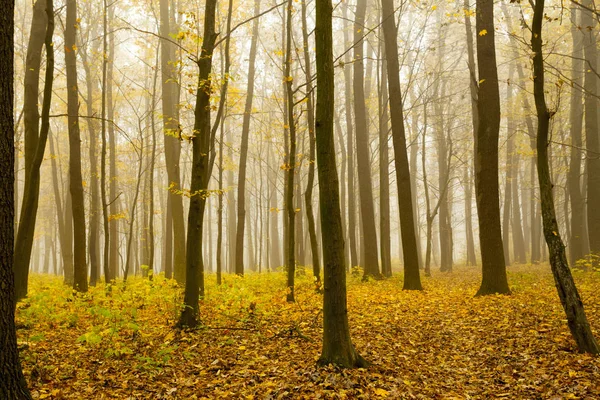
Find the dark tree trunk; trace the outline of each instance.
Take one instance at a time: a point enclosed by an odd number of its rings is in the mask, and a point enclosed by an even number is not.
[[[194,119],[193,152],[191,179],[190,207],[188,217],[188,224],[186,258],[186,278],[184,300],[185,307],[182,312],[178,323],[179,327],[195,327],[198,323],[198,305],[200,294],[200,288],[204,289],[204,268],[202,256],[202,230],[210,173],[209,157],[211,148],[214,144],[214,139],[211,134],[210,109],[212,58],[216,38],[215,27],[216,0],[206,0],[203,41],[200,56],[197,63],[199,71]]]
[[[567,262],[565,247],[560,236],[558,224],[556,218],[548,156],[549,138],[549,125],[553,114],[547,109],[544,91],[544,62],[542,48],[542,24],[544,17],[544,0],[537,0],[534,6],[534,13],[532,27],[531,47],[533,52],[534,95],[537,114],[537,164],[541,198],[544,235],[550,255],[550,262],[559,296],[567,317],[568,325],[579,351],[594,354],[600,353],[600,349],[593,335],[584,310],[582,302],[576,287]]]
[[[295,214],[296,214],[294,202],[294,182],[296,167],[296,124],[294,112],[294,91],[292,85],[293,79],[291,75],[292,50],[292,0],[288,0],[286,23],[286,45],[284,74],[285,88],[287,121],[289,137],[289,145],[287,157],[288,163],[286,167],[285,204],[287,223],[286,265],[287,269],[287,285],[288,289],[287,298],[287,302],[295,302],[294,292],[296,263],[295,254]]]
[[[73,289],[82,292],[86,292],[88,288],[88,272],[86,260],[86,236],[84,195],[81,162],[81,143],[79,121],[79,106],[76,57],[77,47],[76,43],[77,15],[77,5],[76,0],[67,0],[66,4],[65,39],[65,57],[67,84],[68,116],[68,126],[70,155],[69,160],[70,191],[72,199],[73,210],[74,256],[74,276]]]
[[[411,183],[405,134],[402,99],[399,76],[399,67],[397,37],[397,28],[395,24],[393,0],[382,0],[383,20],[384,18],[383,28],[385,40],[385,49],[388,73],[388,79],[390,103],[390,111],[398,193],[401,230],[404,265],[404,290],[422,290],[419,271],[419,262],[412,200]]]
[[[506,273],[501,232],[499,198],[498,167],[498,147],[500,120],[500,104],[495,47],[495,38],[493,0],[476,0],[476,11],[477,51],[478,72],[479,76],[478,109],[479,122],[475,140],[475,171],[476,195],[479,224],[479,231],[482,261],[482,283],[477,295],[483,295],[497,293],[510,293]]]
[[[330,0],[316,0],[316,25],[315,32],[316,54],[317,93],[316,121],[315,126],[318,169],[319,195],[324,267],[323,332],[323,346],[319,364],[335,364],[345,367],[365,367],[367,363],[356,351],[351,341],[348,319],[346,291],[346,277],[343,234],[341,224],[341,215],[339,203],[339,185],[336,167],[333,125],[334,107],[334,77],[332,21],[332,6]]]
[[[318,286],[320,286],[321,276],[320,264],[315,222],[313,207],[313,192],[315,172],[315,148],[316,144],[315,140],[314,121],[314,108],[311,61],[309,51],[310,44],[308,37],[306,0],[302,0],[302,27],[304,55],[305,66],[304,67],[306,79],[307,107],[307,119],[309,139],[308,179],[305,194],[305,205],[311,249],[313,274],[316,280]],[[344,145],[340,142],[340,146]]]
[[[237,219],[238,223],[236,228],[235,267],[236,274],[240,275],[244,275],[244,233],[246,216],[246,178],[248,147],[250,127],[253,99],[255,75],[256,71],[255,65],[257,50],[259,27],[259,18],[255,18],[253,24],[252,37],[248,65],[248,79],[246,97],[242,127],[242,133],[240,149],[240,153],[237,196],[238,200],[237,207]],[[255,0],[254,5],[254,16],[258,15],[260,10],[260,0]],[[231,18],[231,5],[230,5],[227,22],[228,30],[230,30]]]
[[[360,211],[362,226],[361,235],[363,239],[362,252],[364,256],[364,278],[371,277],[380,277],[378,257],[378,251],[373,198],[370,155],[369,137],[365,99],[364,78],[364,29],[367,0],[358,0],[354,26],[354,58],[353,67],[354,101],[356,136],[357,165],[359,189]]]
[[[40,167],[43,159],[49,128],[49,113],[51,102],[54,66],[54,59],[52,41],[54,23],[53,8],[48,9],[48,3],[44,0],[38,0],[34,6],[32,24],[25,68],[24,118],[25,134],[25,179],[22,203],[15,244],[14,268],[15,276],[15,296],[17,300],[24,298],[27,294],[29,270],[37,215],[40,179]],[[41,50],[44,42],[46,46],[46,71],[42,111],[42,125],[40,130],[40,118],[38,107],[39,84],[41,60]]]
[[[8,0],[0,0],[0,162],[0,167],[3,171],[0,176],[0,243],[0,299],[0,398],[20,400],[31,399],[21,367],[18,353],[15,323],[15,303],[13,261],[14,237],[14,208],[15,204],[14,189],[15,176],[14,171],[15,152],[14,139],[14,122],[13,118],[14,106],[14,1]],[[49,13],[53,13],[51,0],[49,0],[46,7]]]

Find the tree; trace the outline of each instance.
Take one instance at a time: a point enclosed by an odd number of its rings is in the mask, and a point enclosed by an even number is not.
[[[248,82],[242,127],[242,135],[240,149],[240,155],[238,179],[237,228],[236,236],[235,267],[236,274],[240,275],[244,275],[244,233],[246,214],[246,202],[245,198],[247,161],[249,135],[253,100],[254,84],[256,70],[255,65],[257,50],[259,27],[259,19],[256,18],[253,25],[248,68]],[[255,0],[254,9],[255,15],[258,15],[260,8],[260,0]],[[230,5],[228,16],[228,31],[230,30],[231,16],[231,7]]]
[[[376,228],[375,221],[371,171],[369,137],[365,99],[364,76],[364,37],[365,17],[367,5],[367,0],[358,0],[354,26],[354,60],[353,64],[355,125],[356,129],[356,143],[360,209],[362,228],[361,234],[364,238],[363,248],[364,260],[364,277],[380,277]]]
[[[214,139],[211,134],[210,108],[212,59],[213,52],[217,35],[215,29],[216,0],[206,0],[204,23],[204,32],[201,52],[197,63],[199,72],[194,117],[194,127],[192,140],[193,150],[190,196],[190,206],[188,216],[188,227],[186,249],[186,277],[184,299],[184,307],[177,326],[184,327],[195,327],[198,323],[198,304],[200,292],[200,280],[203,275],[202,242],[202,232],[208,185],[210,174],[210,167],[209,163],[210,149],[214,144]]]
[[[419,261],[412,200],[411,182],[405,132],[401,90],[399,78],[400,74],[397,39],[397,30],[394,17],[394,0],[382,0],[383,23],[388,79],[390,112],[398,194],[402,243],[404,255],[404,290],[422,290],[419,271]]]
[[[578,260],[584,258],[586,252],[584,244],[588,239],[585,234],[585,200],[583,196],[581,185],[582,165],[582,157],[583,103],[583,93],[581,89],[583,78],[584,65],[583,54],[583,36],[578,28],[579,24],[577,16],[581,14],[576,5],[571,4],[571,33],[573,44],[571,64],[573,86],[571,90],[570,107],[570,122],[571,149],[568,180],[571,211],[571,233],[569,247],[569,263],[574,266]]]
[[[323,346],[319,364],[334,364],[346,367],[364,367],[368,364],[356,351],[351,341],[348,321],[346,291],[346,275],[344,251],[344,243],[339,202],[339,185],[336,167],[333,129],[334,105],[334,76],[333,55],[332,10],[331,0],[316,0],[316,24],[315,33],[316,55],[317,91],[316,120],[315,127],[318,171],[320,214],[322,230],[322,241],[324,268],[323,327]]]
[[[174,255],[165,254],[165,257],[174,257],[174,277],[179,283],[183,283],[186,278],[186,251],[183,201],[181,196],[175,193],[181,189],[180,169],[179,165],[181,149],[180,139],[181,135],[175,99],[176,99],[177,82],[175,74],[175,56],[172,42],[169,38],[173,31],[170,25],[169,0],[160,0],[161,66],[162,98],[162,110],[164,130],[165,159],[168,178],[170,208],[172,221],[172,235],[166,235],[164,240],[173,242]]]
[[[0,175],[0,329],[0,398],[21,400],[31,399],[22,371],[18,353],[15,322],[15,306],[13,260],[14,240],[14,183],[15,179],[14,170],[15,151],[14,138],[14,122],[13,118],[14,106],[14,71],[13,67],[14,59],[14,0],[0,0],[0,159],[0,166],[3,171]],[[47,0],[45,10],[49,13],[53,13],[52,0]]]
[[[74,277],[73,288],[78,291],[86,292],[88,288],[87,276],[85,210],[84,201],[83,182],[81,164],[81,143],[79,121],[79,107],[76,54],[77,50],[76,39],[76,32],[78,24],[77,17],[77,5],[76,0],[67,0],[66,4],[65,39],[65,57],[67,85],[69,149],[69,176],[70,184],[69,184],[73,207],[74,259]]]
[[[479,78],[478,101],[478,113],[479,121],[475,139],[475,184],[479,226],[479,231],[482,262],[482,283],[476,295],[484,295],[496,293],[506,294],[510,293],[506,273],[501,232],[499,198],[498,167],[498,149],[500,118],[500,102],[495,48],[494,7],[493,0],[476,0],[477,61]]]
[[[15,295],[17,300],[25,297],[27,293],[29,270],[37,215],[40,180],[40,169],[44,154],[49,130],[49,115],[51,103],[54,66],[54,55],[52,43],[52,38],[54,27],[54,17],[52,9],[48,10],[48,3],[43,0],[39,0],[34,4],[29,44],[27,50],[24,98],[25,154],[25,183],[17,233],[15,243],[14,269],[15,273]],[[47,57],[44,86],[41,123],[38,107],[39,97],[39,83],[41,63],[41,50],[44,43]]]
[[[550,263],[559,296],[567,317],[567,322],[572,335],[576,342],[579,351],[594,354],[600,353],[600,348],[594,337],[587,319],[580,296],[576,287],[567,261],[565,247],[560,235],[555,210],[553,194],[553,186],[551,178],[548,155],[550,122],[554,113],[548,110],[545,98],[544,63],[542,29],[544,17],[544,0],[538,0],[533,4],[534,14],[531,29],[531,48],[534,54],[533,58],[534,96],[537,115],[537,166],[542,208],[542,215],[544,235],[550,255]]]

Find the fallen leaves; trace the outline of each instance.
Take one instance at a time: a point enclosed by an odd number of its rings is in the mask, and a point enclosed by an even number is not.
[[[99,286],[82,296],[63,286],[60,278],[33,276],[30,297],[18,306],[19,339],[25,374],[36,399],[194,399],[219,398],[266,399],[304,398],[308,399],[403,398],[432,399],[499,398],[600,398],[600,359],[576,353],[547,265],[508,268],[513,296],[473,297],[481,278],[477,269],[455,268],[454,274],[440,274],[424,280],[425,292],[403,291],[400,275],[383,281],[361,282],[360,277],[349,277],[348,300],[351,333],[355,347],[372,365],[369,369],[341,370],[331,366],[320,368],[314,364],[320,353],[322,332],[321,295],[315,291],[311,273],[297,277],[296,304],[286,303],[285,275],[281,273],[249,274],[244,278],[226,275],[222,286],[217,287],[214,275],[207,274],[207,296],[200,306],[203,327],[190,332],[172,329],[180,310],[180,289],[171,281],[156,275],[152,281],[135,278],[111,287]],[[600,274],[574,272],[592,327],[600,337]]]

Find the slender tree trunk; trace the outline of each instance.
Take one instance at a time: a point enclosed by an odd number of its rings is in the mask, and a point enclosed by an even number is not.
[[[356,135],[357,163],[361,220],[362,224],[361,235],[364,241],[363,247],[364,259],[364,278],[380,276],[378,256],[377,236],[376,232],[371,172],[369,137],[365,99],[364,76],[364,28],[367,0],[358,0],[354,26],[354,57],[353,68],[354,100]]]
[[[306,82],[307,104],[307,126],[309,138],[308,176],[305,193],[305,206],[311,250],[313,274],[316,280],[318,286],[320,286],[321,276],[321,271],[313,206],[313,193],[315,173],[315,148],[316,144],[314,127],[315,123],[314,118],[314,104],[311,62],[309,50],[310,45],[309,41],[307,23],[307,13],[306,0],[302,0],[302,30],[303,36],[304,66]],[[344,171],[342,171],[342,176],[344,175]],[[339,145],[343,145],[341,141]],[[344,159],[341,163],[345,163]]]
[[[498,173],[498,147],[500,120],[500,104],[495,47],[494,13],[492,0],[476,0],[476,11],[477,53],[478,73],[479,77],[478,108],[479,123],[475,141],[475,182],[482,261],[482,283],[477,295],[483,295],[497,293],[510,293],[507,280],[502,241],[500,219]],[[485,30],[485,34],[480,33]]]
[[[252,35],[248,65],[248,79],[246,97],[242,127],[242,133],[240,149],[240,153],[237,196],[238,200],[237,207],[237,219],[238,223],[236,228],[235,273],[239,275],[244,275],[244,237],[246,206],[245,191],[246,193],[246,175],[249,137],[252,110],[255,76],[256,70],[255,66],[259,29],[259,18],[255,18],[253,24]],[[254,16],[258,15],[260,11],[260,0],[255,0],[254,5]],[[230,31],[231,19],[231,2],[230,4],[227,23],[227,30]]]
[[[180,169],[181,133],[175,101],[177,96],[177,74],[174,66],[175,54],[172,43],[168,39],[173,31],[170,26],[169,0],[160,0],[160,23],[161,43],[161,70],[162,92],[162,107],[164,134],[165,157],[168,180],[172,222],[172,247],[174,251],[174,277],[178,283],[183,283],[186,278],[186,246],[183,203],[181,196],[175,192],[181,189]],[[169,236],[165,240],[171,240]]]
[[[49,127],[49,113],[51,102],[54,66],[54,59],[52,43],[52,37],[54,26],[53,9],[46,0],[38,0],[34,6],[31,30],[25,68],[24,118],[25,132],[25,179],[22,204],[15,243],[14,265],[15,279],[15,296],[17,300],[24,298],[27,294],[29,270],[37,215],[40,179],[40,167],[43,159]],[[42,125],[40,131],[40,117],[38,108],[39,83],[41,60],[41,47],[46,44],[46,71],[42,111]]]
[[[186,280],[184,298],[184,307],[179,320],[178,325],[182,327],[195,327],[198,323],[198,304],[200,293],[204,288],[204,268],[202,256],[202,246],[203,240],[202,233],[205,208],[210,175],[209,155],[211,149],[214,145],[214,139],[211,134],[210,106],[211,86],[212,56],[217,35],[215,31],[216,0],[206,0],[204,23],[204,33],[200,57],[197,62],[199,71],[194,119],[193,152],[191,179],[190,207],[188,217],[188,224],[186,258]]]
[[[397,37],[397,28],[395,24],[393,0],[382,0],[383,20],[383,26],[385,41],[385,49],[388,73],[388,79],[390,102],[390,111],[395,162],[401,230],[404,265],[404,290],[421,290],[422,288],[419,271],[419,260],[418,256],[411,188],[411,182],[406,144],[402,99],[399,77],[399,67]]]
[[[582,302],[576,287],[567,262],[565,247],[560,236],[558,224],[556,218],[548,156],[549,138],[549,126],[553,114],[547,109],[544,90],[544,68],[542,32],[542,26],[544,15],[544,0],[537,0],[534,7],[534,15],[532,25],[531,47],[534,54],[533,58],[534,80],[534,95],[537,114],[538,127],[537,132],[537,163],[542,205],[543,223],[544,234],[550,255],[550,262],[559,296],[567,317],[568,325],[579,351],[594,354],[600,353],[600,349],[593,335],[584,310]]]
[[[67,0],[66,4],[65,37],[65,58],[67,82],[68,118],[69,147],[70,151],[69,166],[70,191],[72,199],[73,210],[74,256],[74,276],[73,289],[82,292],[86,292],[88,288],[87,275],[86,250],[85,204],[81,163],[81,143],[78,111],[79,107],[76,54],[77,50],[76,33],[78,24],[77,17],[77,5],[76,0]]]
[[[367,363],[356,351],[351,341],[347,310],[346,285],[346,271],[344,263],[344,241],[341,225],[341,215],[339,203],[339,185],[336,167],[333,127],[334,105],[334,77],[332,21],[332,6],[330,0],[316,0],[316,24],[315,33],[316,51],[317,95],[316,120],[315,125],[321,224],[323,230],[322,237],[324,268],[323,331],[323,346],[319,364],[335,364],[345,367],[365,367]]]
[[[387,277],[392,277],[391,258],[391,238],[390,215],[390,207],[389,168],[389,153],[388,149],[389,143],[389,121],[388,106],[389,100],[387,84],[387,71],[385,61],[382,61],[380,75],[381,79],[380,84],[379,107],[380,116],[379,119],[379,177],[380,199],[379,219],[380,227],[380,255],[383,275]],[[385,50],[381,51],[385,60]]]
[[[286,168],[286,178],[285,203],[287,223],[287,244],[286,248],[287,284],[288,289],[287,298],[287,302],[294,302],[295,298],[294,294],[296,262],[295,255],[295,225],[294,182],[296,167],[296,127],[294,111],[294,91],[292,85],[293,77],[291,76],[292,48],[292,18],[293,4],[292,0],[288,0],[287,8],[286,27],[286,48],[284,74],[286,102],[286,107],[289,141],[289,145],[287,157],[288,161]]]
[[[478,97],[478,82],[475,61],[473,38],[472,27],[470,15],[471,15],[469,1],[465,0],[463,5],[465,10],[465,22],[468,62],[471,102],[471,108],[473,132],[478,132],[479,119],[477,107]],[[465,165],[465,176],[464,180],[465,190],[465,222],[467,253],[467,265],[476,265],[477,261],[476,259],[472,219],[472,180],[473,176],[472,165],[470,162]]]
[[[89,119],[87,123],[89,138],[89,151],[88,155],[90,163],[90,201],[88,246],[90,270],[90,285],[95,286],[99,279],[100,266],[99,258],[100,202],[98,173],[97,142],[96,121]],[[86,79],[86,109],[88,117],[94,115],[93,98],[94,100],[94,85],[87,50],[80,50],[80,54],[84,68]]]
[[[359,265],[356,238],[356,211],[355,200],[356,198],[354,189],[355,177],[354,137],[354,129],[352,117],[352,76],[350,66],[351,63],[350,52],[348,52],[344,62],[348,66],[344,68],[345,94],[345,113],[347,136],[347,167],[348,175],[347,179],[348,189],[348,231],[350,254],[350,263],[349,268]],[[350,47],[352,43],[348,33],[352,29],[348,22],[348,3],[344,2],[342,7],[344,22],[344,39],[345,47]]]

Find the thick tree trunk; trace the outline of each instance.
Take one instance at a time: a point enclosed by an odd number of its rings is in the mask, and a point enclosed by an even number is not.
[[[476,195],[479,224],[479,231],[482,261],[482,283],[477,295],[483,295],[497,293],[510,293],[506,273],[501,232],[499,198],[498,169],[498,147],[500,120],[500,104],[495,47],[494,6],[492,0],[476,0],[476,11],[477,53],[478,73],[479,77],[478,108],[479,123],[475,141],[475,169]]]
[[[13,118],[14,106],[14,1],[8,0],[0,0],[0,162],[0,167],[3,171],[0,175],[0,239],[0,391],[0,398],[20,400],[31,399],[21,367],[18,353],[15,323],[15,303],[13,262],[14,236],[14,207],[15,203],[14,190],[15,177],[14,172],[15,149],[14,142],[14,122]],[[52,1],[48,0],[46,8],[52,13]]]
[[[393,0],[382,0],[383,17],[384,21],[383,26],[385,41],[385,49],[388,73],[388,79],[390,102],[390,111],[397,183],[404,265],[404,290],[422,290],[419,271],[419,260],[418,256],[411,188],[411,181],[407,154],[401,91],[399,77],[399,67],[397,37],[397,28],[395,24]]]
[[[256,70],[255,65],[258,44],[259,24],[259,18],[255,18],[253,24],[252,35],[248,65],[248,79],[246,97],[242,127],[242,135],[241,139],[237,196],[238,200],[237,207],[237,219],[238,223],[236,228],[235,267],[236,274],[240,275],[244,275],[244,233],[246,216],[246,178],[248,147],[252,109],[255,77]],[[254,5],[254,16],[258,15],[260,11],[260,0],[255,0]],[[231,8],[230,6],[227,21],[228,31],[230,30],[231,18]]]
[[[550,255],[550,262],[559,296],[567,317],[568,325],[579,351],[594,354],[600,353],[600,349],[593,335],[584,310],[582,302],[576,287],[567,262],[565,247],[560,236],[558,224],[556,218],[553,194],[553,185],[551,179],[548,156],[549,138],[549,125],[553,114],[547,109],[544,91],[544,62],[542,48],[542,24],[544,16],[544,0],[537,0],[534,7],[534,15],[532,25],[531,47],[533,52],[534,94],[537,116],[538,127],[537,132],[537,164],[542,206],[543,224],[544,234]]]
[[[343,233],[341,227],[341,215],[339,203],[339,185],[335,160],[335,150],[333,129],[334,103],[334,76],[333,55],[332,10],[331,0],[316,0],[316,22],[315,35],[316,51],[317,95],[316,120],[315,124],[321,225],[323,230],[322,239],[324,266],[323,333],[323,346],[319,364],[335,364],[345,367],[364,367],[367,363],[356,351],[351,342],[347,311],[346,280]]]

